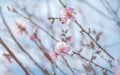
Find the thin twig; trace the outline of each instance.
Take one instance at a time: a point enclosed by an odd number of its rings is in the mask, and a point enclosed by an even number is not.
[[[102,16],[106,18],[112,20],[110,19],[114,20],[113,19],[103,12],[94,6],[86,0],[82,0],[88,7],[92,8],[94,10]],[[82,1],[80,0],[78,0],[80,1]]]
[[[65,6],[64,3],[60,0],[59,1],[64,8],[66,8],[66,4]]]
[[[66,75],[62,69],[55,63],[56,68],[60,71],[65,75]]]
[[[48,70],[46,70],[39,65],[28,52],[24,49],[16,39],[9,28],[4,18],[1,10],[0,9],[0,13],[2,17],[2,19],[4,23],[10,34],[13,39],[21,50],[27,55],[28,55],[28,56],[34,63],[41,71],[42,69],[42,71],[45,75],[49,75],[50,74],[46,71]]]
[[[62,57],[66,64],[69,69],[70,69],[73,74],[74,75],[75,74],[71,67],[68,63],[66,59],[62,56]]]
[[[113,18],[118,25],[120,26],[120,24],[119,20],[120,20],[118,16],[117,17],[116,13],[114,13],[113,9],[111,7],[108,3],[107,1],[101,0],[101,1],[103,5]]]
[[[75,20],[75,23],[80,27],[83,32],[87,34],[92,41],[94,41],[97,46],[108,55],[111,59],[115,60],[113,56],[112,56],[99,44],[87,31],[79,24],[77,20]]]
[[[54,37],[53,35],[52,35],[46,30],[37,24],[32,20],[29,18],[24,16],[18,12],[17,13],[17,14],[28,20],[36,26],[45,32],[52,38],[58,42],[59,41],[55,38]]]
[[[53,69],[53,74],[52,75],[56,75],[56,73],[55,73],[54,63],[48,53],[46,52],[45,48],[42,46],[41,42],[38,41],[38,43],[37,43],[37,41],[35,41],[33,40],[34,43],[35,43],[35,45],[40,49],[41,52],[44,54],[44,55],[49,60],[52,66],[52,69]],[[26,32],[27,35],[29,34]],[[40,43],[38,44],[38,43]],[[40,44],[40,45],[39,45]]]
[[[73,50],[73,54],[75,54],[82,58],[83,59],[89,62],[90,62],[96,66],[104,70],[107,68],[105,68],[99,65],[88,59],[84,57],[78,53],[74,51]],[[113,72],[107,69],[108,72],[112,73],[113,75]]]
[[[56,38],[47,31],[38,25],[29,18],[28,18],[24,16],[18,12],[17,13],[17,14],[25,18],[26,19],[27,19],[36,26],[45,32],[52,38],[57,42],[59,42]],[[51,63],[52,62],[50,57],[49,56],[46,52],[47,51],[42,50],[42,54],[43,52],[48,59],[48,61],[49,59]],[[42,49],[36,42],[36,44],[40,49],[41,50]],[[52,65],[53,65],[53,64],[52,63]],[[68,66],[68,68],[69,68],[69,67]]]

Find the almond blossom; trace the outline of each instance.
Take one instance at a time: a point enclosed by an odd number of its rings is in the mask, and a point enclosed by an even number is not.
[[[57,45],[57,51],[58,49],[57,53],[61,55],[63,55],[68,54],[71,49],[71,48],[67,43],[63,42],[58,42]]]
[[[69,36],[67,37],[66,38],[67,42],[72,42],[73,41],[73,37]]]
[[[18,31],[17,29],[17,34],[19,34],[23,35],[23,34],[26,30],[24,25],[18,25],[17,27]]]
[[[50,54],[50,56],[54,62],[57,58],[57,53],[55,51],[51,51]]]
[[[14,22],[13,29],[12,30],[13,34],[17,37],[20,36],[24,36],[26,29],[27,24],[24,20],[16,19]]]
[[[70,22],[75,20],[75,16],[74,18],[75,14],[74,9],[72,8],[64,8],[62,11],[61,19],[62,23],[70,24]]]
[[[35,33],[32,34],[30,34],[29,37],[31,40],[37,39],[35,38],[37,37]]]

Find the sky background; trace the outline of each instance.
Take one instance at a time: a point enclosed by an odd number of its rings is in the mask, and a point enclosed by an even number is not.
[[[1,8],[6,21],[12,31],[12,27],[14,30],[14,21],[17,19],[23,20],[28,23],[26,23],[28,28],[28,32],[31,33],[33,32],[31,31],[33,28],[33,27],[28,25],[32,25],[31,23],[22,17],[12,12],[8,11],[7,7],[13,7],[18,11],[25,16],[27,16],[25,12],[20,9],[24,7],[24,5],[27,9],[27,10],[29,13],[35,15],[32,17],[33,21],[34,21],[42,27],[47,30],[52,34],[54,33],[54,37],[58,39],[60,38],[61,30],[68,29],[69,31],[68,35],[72,35],[74,40],[73,45],[72,43],[73,50],[78,50],[80,47],[80,43],[77,41],[80,41],[81,36],[79,33],[80,29],[79,28],[75,23],[71,23],[68,28],[68,25],[60,25],[62,24],[58,21],[54,21],[56,22],[52,25],[51,24],[49,20],[47,18],[52,16],[53,17],[60,17],[60,13],[63,8],[59,2],[59,0],[0,0],[0,6]],[[90,28],[97,31],[95,32],[101,32],[103,33],[100,38],[99,42],[111,55],[117,59],[120,58],[120,32],[120,24],[116,23],[115,19],[117,18],[115,17],[113,17],[110,12],[106,9],[103,2],[105,1],[101,0],[62,0],[68,8],[69,7],[74,8],[74,9],[76,13],[75,17],[79,22],[86,30],[89,28]],[[16,44],[11,37],[2,20],[0,15],[0,38],[2,38],[8,46],[16,55],[25,66],[30,70],[37,75],[42,75],[42,74],[29,58],[22,52],[20,50]],[[17,39],[22,46],[27,49],[27,52],[40,64],[44,64],[44,67],[51,71],[51,69],[48,63],[46,63],[46,66],[43,62],[47,61],[41,60],[42,58],[41,53],[39,53],[37,49],[38,49],[33,42],[30,42],[30,40],[27,35],[23,37],[17,37]],[[0,47],[0,74],[3,75],[5,74],[3,73],[10,70],[11,72],[7,75],[23,75],[23,72],[19,66],[15,63],[10,64],[6,62],[5,58],[3,57],[3,53],[7,52],[6,51],[2,46],[1,44]],[[39,30],[39,36],[42,42],[42,43],[48,51],[49,53],[54,44],[55,47],[56,42],[51,39],[51,37],[41,30]],[[113,10],[118,12],[117,14],[118,18],[120,17],[120,13],[118,9],[119,9],[120,1],[118,0],[104,0],[107,1],[109,3]],[[108,68],[109,68],[108,64],[104,63],[106,62],[99,58],[95,61],[95,62],[104,66]],[[66,56],[66,57],[70,62],[71,60],[70,64],[75,67],[77,67],[78,66],[79,62],[77,59],[78,58],[74,58],[75,61],[78,62],[78,64],[75,65],[73,60],[70,58]],[[83,54],[85,57],[89,57],[90,54],[89,51],[84,51]],[[59,60],[56,62],[60,65],[58,66],[64,66],[58,62],[62,59],[60,57]],[[66,71],[64,72],[70,73],[68,70],[67,71],[65,66],[64,68]],[[61,75],[61,74],[58,70],[56,74]],[[52,26],[53,28],[53,33],[52,30],[50,28]],[[86,50],[88,49],[86,48],[82,47]],[[87,39],[89,40],[88,36]],[[120,21],[119,18],[118,21]],[[12,61],[14,61],[13,58]],[[88,56],[85,55],[87,54]]]

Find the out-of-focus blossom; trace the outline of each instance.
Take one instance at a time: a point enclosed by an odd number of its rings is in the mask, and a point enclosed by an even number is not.
[[[57,44],[57,48],[58,52],[57,50],[58,54],[63,55],[68,54],[68,53],[71,49],[71,48],[67,43],[63,42],[58,42]]]
[[[26,30],[24,25],[18,25],[17,28],[17,34],[19,34],[23,35],[23,34]]]
[[[57,54],[55,51],[51,51],[50,54],[50,56],[54,62],[56,60],[58,55]]]
[[[95,60],[97,57],[98,56],[92,56],[91,60]]]
[[[13,28],[12,31],[14,35],[18,37],[19,36],[24,36],[26,29],[27,24],[24,20],[16,19],[12,28]]]
[[[4,58],[8,61],[7,62],[11,64],[12,63],[11,58],[11,56],[9,54],[5,53],[3,54]]]
[[[67,37],[66,38],[67,42],[72,42],[73,40],[74,39],[70,36],[69,36]]]
[[[101,50],[98,50],[94,53],[99,54],[101,53]]]
[[[71,43],[73,40],[74,39],[70,36],[66,37],[62,37],[61,40],[62,41],[69,43]]]
[[[74,9],[70,8],[64,8],[62,11],[61,19],[62,23],[64,23],[69,24],[70,22],[75,20],[75,16],[74,18],[75,14]]]
[[[29,35],[29,37],[31,40],[35,40],[37,38],[36,35],[37,34],[32,33],[34,34]]]
[[[38,39],[40,38],[37,36],[37,28],[36,26],[33,30],[33,33],[29,35],[29,37],[31,40],[35,40],[39,42],[40,44],[41,40],[42,39]]]
[[[36,33],[37,33],[38,29],[37,27],[38,26],[34,27],[33,32]]]
[[[36,26],[33,30],[33,33],[30,35],[29,36],[30,39],[33,40],[37,39],[37,28]]]

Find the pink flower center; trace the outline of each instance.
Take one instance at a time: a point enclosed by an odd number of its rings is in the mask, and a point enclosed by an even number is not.
[[[24,26],[20,25],[18,25],[18,28],[20,32],[22,32],[26,30]]]
[[[71,17],[72,17],[72,15],[69,11],[68,13],[67,11],[66,16]]]

